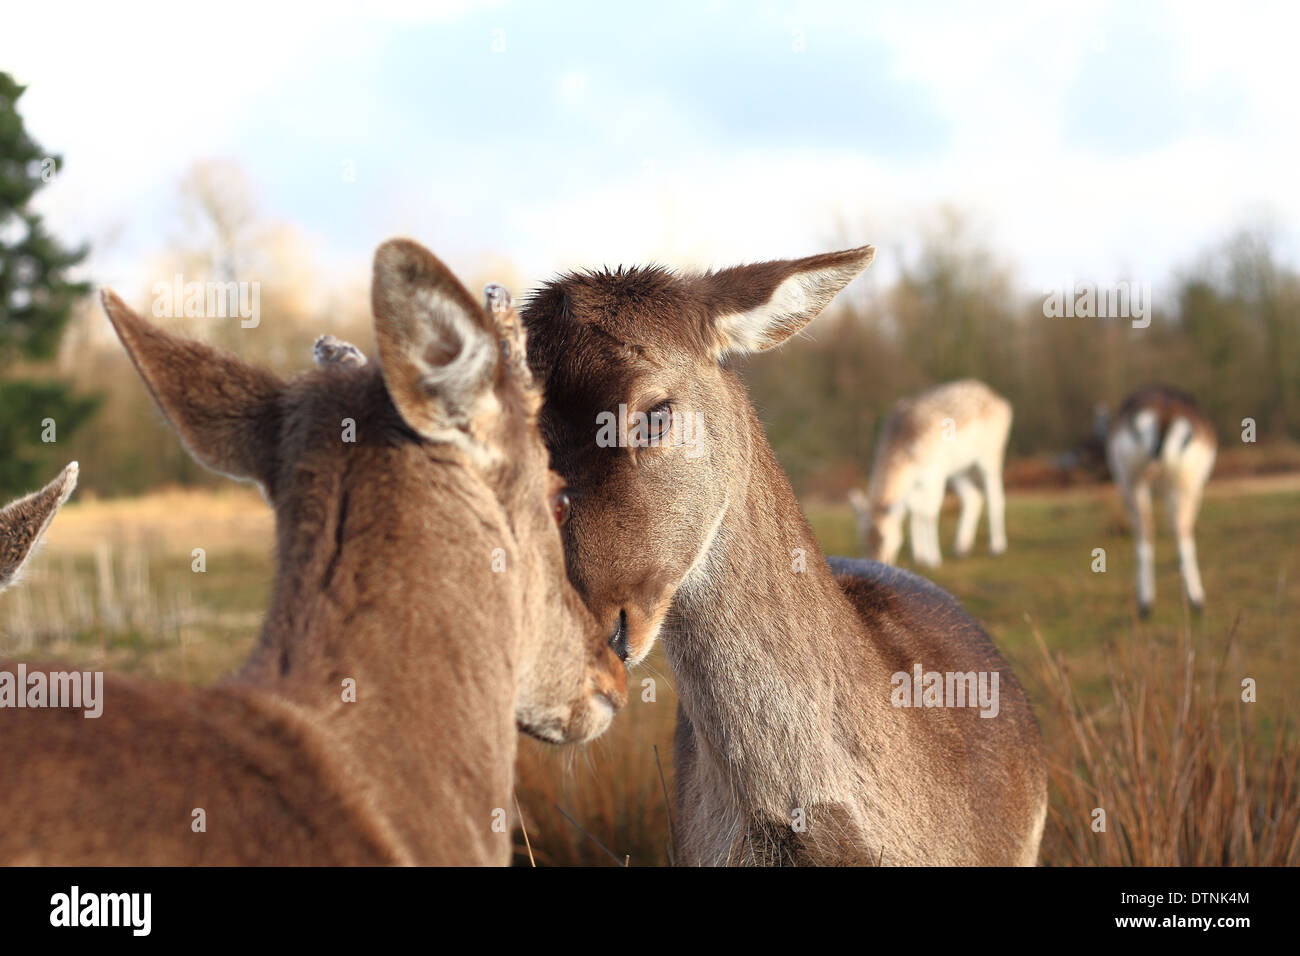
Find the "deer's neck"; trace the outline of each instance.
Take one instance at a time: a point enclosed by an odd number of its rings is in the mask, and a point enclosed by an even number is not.
[[[505,574],[492,574],[490,556],[494,547],[512,548],[512,540],[491,503],[454,487],[427,487],[421,493],[466,506],[458,520],[432,530],[426,522],[404,522],[381,511],[334,515],[337,530],[322,536],[310,559],[294,566],[293,550],[302,544],[280,536],[279,573],[259,647],[235,680],[265,689],[297,706],[315,726],[341,745],[369,791],[369,797],[418,862],[476,859],[504,863],[509,853],[508,837],[492,826],[511,806],[517,739],[514,709],[522,599]]]
[[[847,686],[864,678],[863,670],[879,669],[863,625],[834,578],[757,421],[751,419],[747,480],[733,484],[725,515],[699,572],[677,592],[664,632],[665,651],[672,666],[679,699],[692,724],[700,761],[707,761],[735,795],[752,804],[788,810],[790,800],[821,796],[838,788],[833,772],[838,748],[856,749],[860,741],[839,736],[856,733],[834,718]]]

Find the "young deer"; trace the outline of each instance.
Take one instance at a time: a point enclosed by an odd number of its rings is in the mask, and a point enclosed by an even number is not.
[[[192,689],[108,675],[100,719],[69,710],[0,709],[5,772],[0,778],[0,864],[505,864],[512,858],[509,827],[518,728],[547,742],[586,741],[603,731],[626,696],[626,670],[567,580],[557,519],[567,505],[535,425],[540,400],[527,369],[522,329],[507,298],[497,293],[481,308],[439,260],[412,241],[394,240],[376,252],[372,295],[379,364],[336,363],[288,382],[201,343],[183,340],[141,319],[109,291],[104,307],[145,384],[192,454],[210,468],[259,483],[276,513],[276,566],[271,605],[256,649],[239,672],[211,689]]]
[[[910,535],[913,558],[918,564],[932,567],[941,564],[938,523],[946,488],[950,488],[958,495],[961,507],[954,549],[957,556],[967,556],[974,543],[983,497],[987,494],[990,552],[996,555],[1006,551],[1005,502],[1002,480],[1003,459],[1012,420],[1012,406],[983,383],[967,379],[939,385],[897,403],[885,421],[877,447],[867,496],[854,488],[849,497],[858,518],[859,534],[869,557],[893,565],[903,540],[903,518],[910,513]]]
[[[22,567],[34,551],[55,514],[75,489],[79,472],[78,462],[72,462],[53,480],[40,490],[17,500],[0,509],[0,592],[15,583]]]
[[[1141,616],[1149,614],[1155,599],[1152,487],[1164,491],[1170,521],[1177,541],[1180,570],[1189,602],[1198,612],[1203,606],[1205,598],[1198,565],[1193,531],[1205,485],[1213,469],[1218,443],[1211,423],[1190,395],[1166,386],[1154,385],[1140,388],[1126,399],[1111,423],[1106,442],[1106,458],[1133,525],[1137,556],[1137,598]]]
[[[544,382],[543,433],[573,501],[564,532],[570,575],[631,663],[642,661],[662,631],[679,698],[676,744],[676,857],[689,864],[872,863],[1033,864],[1046,814],[1046,781],[1038,728],[1027,698],[989,638],[949,595],[916,576],[872,562],[825,561],[728,357],[769,349],[803,328],[873,258],[868,248],[683,276],[657,267],[565,275],[537,291],[523,309],[534,370]],[[914,670],[980,673],[1000,680],[1000,710],[991,720],[966,707],[895,707],[897,678]]]

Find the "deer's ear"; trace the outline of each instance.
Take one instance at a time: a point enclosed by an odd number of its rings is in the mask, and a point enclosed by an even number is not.
[[[79,468],[78,462],[71,462],[60,475],[39,491],[11,503],[0,510],[0,592],[11,585],[25,562],[30,556],[55,514],[76,487]]]
[[[454,441],[457,431],[473,438],[496,406],[494,386],[498,369],[497,331],[488,315],[442,262],[425,248],[410,240],[390,240],[380,247],[375,256],[372,302],[380,362],[387,390],[399,413],[410,427],[425,438]]]
[[[226,352],[198,342],[174,336],[138,316],[109,289],[102,294],[104,309],[148,390],[193,457],[207,467],[230,476],[260,482],[269,497],[273,494],[281,416],[280,399],[286,384],[273,373],[247,364]]]
[[[777,345],[802,328],[820,313],[830,300],[870,263],[875,253],[872,245],[794,260],[772,261],[734,267],[700,276],[695,280],[708,308],[706,337],[718,357],[762,351]]]

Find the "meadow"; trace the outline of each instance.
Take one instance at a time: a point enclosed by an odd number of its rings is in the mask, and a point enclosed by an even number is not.
[[[1053,769],[1050,811],[1042,858],[1044,864],[1295,864],[1300,861],[1300,752],[1291,689],[1300,685],[1295,609],[1300,605],[1300,474],[1212,481],[1196,532],[1209,603],[1203,615],[1192,615],[1182,599],[1172,541],[1164,527],[1157,533],[1158,602],[1151,618],[1138,620],[1133,603],[1134,551],[1118,501],[1110,485],[1010,493],[1007,516],[1010,551],[997,559],[986,555],[984,529],[971,558],[950,559],[956,507],[944,511],[945,564],[927,575],[957,595],[993,636],[1034,699]],[[45,547],[0,607],[0,658],[58,661],[85,668],[105,668],[194,684],[210,683],[237,666],[252,647],[269,596],[273,523],[270,512],[255,491],[170,491],[138,498],[106,500],[74,497],[51,527]],[[524,827],[516,839],[520,864],[662,865],[671,862],[672,740],[676,709],[671,673],[658,650],[630,676],[631,701],[607,735],[583,748],[555,749],[522,738],[517,796]],[[804,509],[826,553],[859,554],[848,505],[809,500]],[[1242,701],[1245,679],[1254,680],[1254,702]],[[1096,548],[1105,551],[1105,571],[1096,570]],[[1096,830],[1097,809],[1105,810],[1105,831]]]

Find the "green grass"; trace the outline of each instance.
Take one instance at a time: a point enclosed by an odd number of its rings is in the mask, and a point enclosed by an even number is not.
[[[1030,622],[1038,628],[1048,646],[1069,658],[1075,684],[1090,696],[1106,689],[1105,647],[1122,642],[1147,641],[1170,647],[1184,623],[1189,623],[1195,643],[1208,651],[1224,647],[1235,625],[1241,656],[1235,663],[1243,676],[1255,676],[1260,685],[1260,703],[1275,711],[1300,685],[1300,656],[1293,650],[1298,628],[1292,616],[1300,603],[1300,494],[1293,492],[1209,497],[1195,529],[1208,607],[1202,616],[1189,615],[1182,593],[1173,538],[1164,525],[1157,528],[1156,545],[1158,598],[1152,616],[1143,622],[1136,618],[1134,545],[1112,488],[1064,493],[1011,496],[1007,512],[1008,551],[998,558],[987,555],[987,530],[983,520],[974,552],[965,560],[950,557],[956,522],[956,506],[946,508],[940,524],[945,563],[922,573],[958,597],[969,612],[979,619],[1035,692],[1035,651]],[[858,555],[855,526],[848,507],[810,507],[809,520],[827,553]],[[1092,572],[1094,548],[1105,549],[1105,573]],[[902,565],[912,567],[905,548]]]

